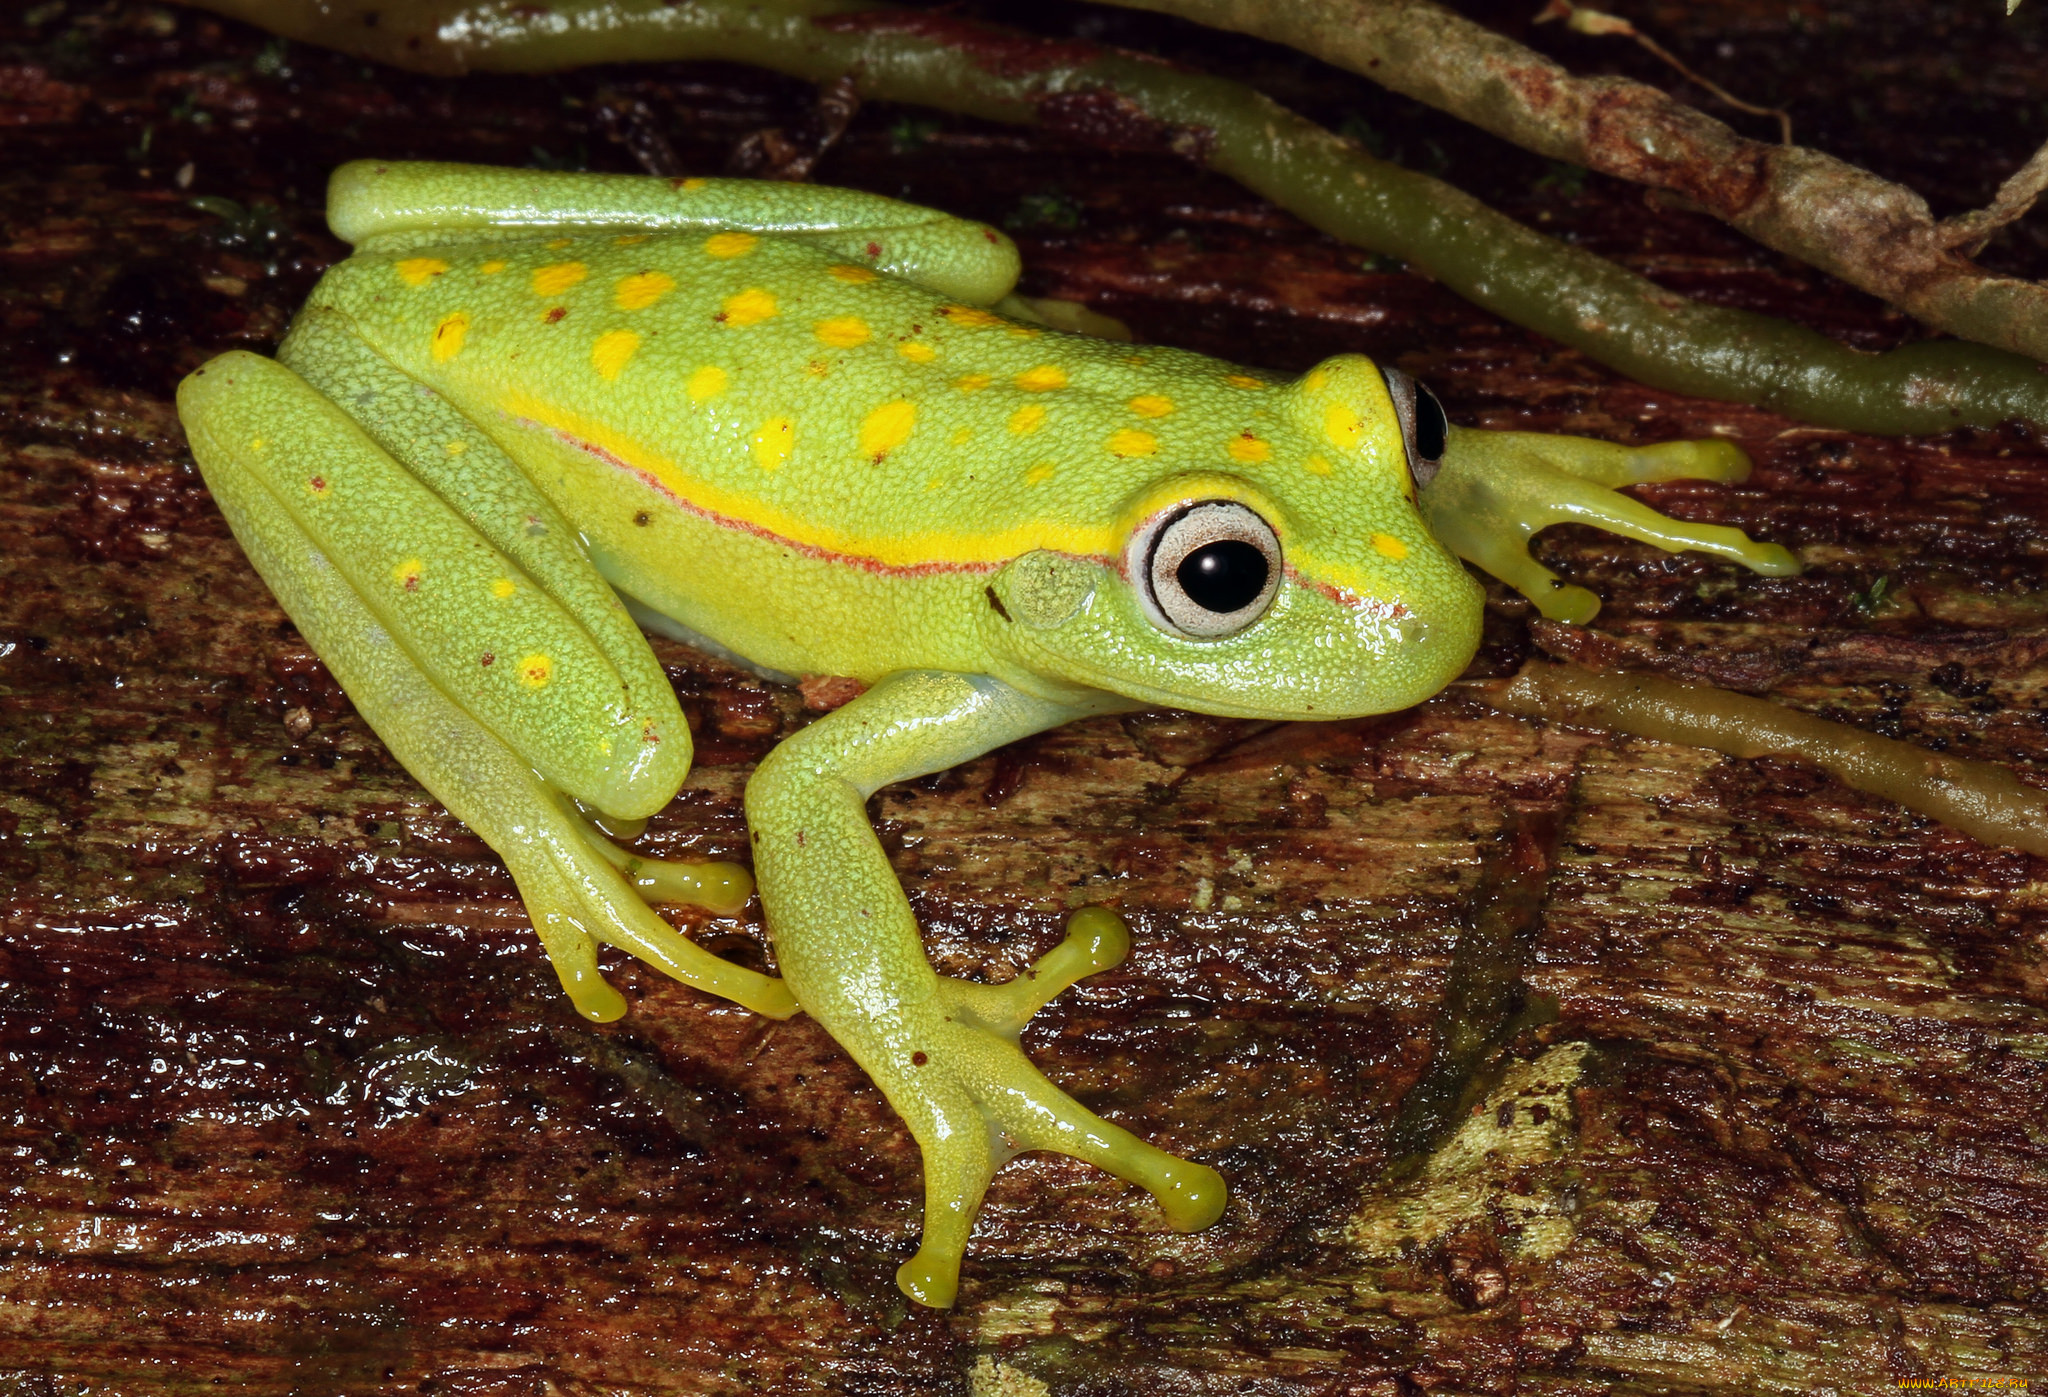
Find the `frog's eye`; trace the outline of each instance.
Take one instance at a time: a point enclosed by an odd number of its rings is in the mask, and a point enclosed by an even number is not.
[[[1448,420],[1442,406],[1429,390],[1398,369],[1384,369],[1383,374],[1400,422],[1410,475],[1417,490],[1427,486],[1438,471],[1447,442]]]
[[[1274,597],[1282,573],[1281,550],[1273,529],[1253,511],[1237,503],[1213,501],[1196,504],[1149,527],[1150,537],[1135,538],[1134,554],[1144,559],[1142,594],[1148,616],[1164,629],[1195,637],[1217,638],[1238,632],[1262,616]]]

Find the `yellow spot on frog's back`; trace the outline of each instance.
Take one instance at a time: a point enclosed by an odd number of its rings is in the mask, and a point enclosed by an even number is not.
[[[1232,459],[1246,464],[1263,462],[1270,457],[1270,444],[1246,431],[1230,439],[1227,450]]]
[[[517,588],[512,579],[500,577],[493,582],[491,588],[493,596],[501,600],[509,598],[515,594]]]
[[[898,345],[898,354],[914,363],[929,363],[936,357],[936,353],[930,346],[918,341],[905,341]]]
[[[260,452],[266,448],[267,444],[265,439],[259,437],[251,440],[249,446],[251,451]]]
[[[870,269],[848,264],[835,264],[827,269],[828,275],[844,283],[858,285],[873,282],[878,275]]]
[[[1319,476],[1329,476],[1332,472],[1332,467],[1329,461],[1319,454],[1311,454],[1304,460],[1304,467],[1312,474]]]
[[[1385,533],[1373,533],[1370,541],[1376,552],[1391,560],[1399,561],[1408,557],[1409,549],[1401,540]]]
[[[549,241],[546,245],[550,250],[559,250],[571,245],[572,239],[565,237],[560,237]]]
[[[988,387],[992,380],[989,374],[982,373],[966,374],[955,381],[955,386],[960,392],[971,394]]]
[[[726,299],[718,317],[724,324],[734,327],[747,327],[775,317],[779,312],[778,303],[772,294],[760,288],[748,288]]]
[[[1151,433],[1134,429],[1123,429],[1113,434],[1106,443],[1108,450],[1114,455],[1121,457],[1145,457],[1153,455],[1157,449],[1157,438]]]
[[[1327,387],[1329,379],[1328,372],[1320,367],[1309,372],[1304,379],[1304,386],[1311,392],[1321,392]]]
[[[504,259],[491,259],[481,264],[478,268],[479,274],[485,276],[493,276],[504,270],[508,264]]]
[[[1025,477],[1026,482],[1031,485],[1041,485],[1051,480],[1055,474],[1055,466],[1049,462],[1042,462],[1027,470]]]
[[[1332,445],[1343,451],[1357,451],[1363,435],[1364,422],[1353,409],[1341,402],[1332,402],[1325,407],[1324,424],[1325,435]]]
[[[572,261],[553,264],[538,269],[532,274],[531,287],[534,294],[541,296],[555,296],[587,278],[587,268],[584,263]]]
[[[1157,419],[1171,414],[1175,409],[1175,405],[1169,398],[1159,395],[1141,395],[1130,399],[1127,405],[1131,411],[1142,418]]]
[[[703,402],[722,394],[729,385],[729,377],[722,368],[712,365],[706,365],[695,370],[686,382],[686,392],[693,401]]]
[[[1065,387],[1069,381],[1066,372],[1058,365],[1047,364],[1034,367],[1017,374],[1013,380],[1017,387],[1029,391],[1049,391]]]
[[[871,336],[870,328],[864,320],[856,316],[841,316],[818,321],[814,328],[816,338],[825,344],[837,348],[852,348],[867,342]]]
[[[706,188],[710,181],[703,177],[691,177],[681,180],[680,189],[687,192],[693,192]]]
[[[542,653],[534,653],[521,660],[517,671],[520,683],[531,690],[545,687],[551,679],[553,664],[551,657]]]
[[[754,433],[751,444],[754,458],[764,471],[774,471],[788,460],[794,449],[794,424],[788,417],[777,417],[766,422]]]
[[[650,307],[675,288],[677,282],[666,274],[652,270],[635,273],[621,278],[616,285],[614,296],[615,303],[621,311],[634,311]]]
[[[954,324],[966,328],[989,328],[1004,324],[1001,316],[983,309],[962,305],[954,304],[939,307],[939,313]]]
[[[1007,426],[1011,432],[1020,435],[1029,435],[1039,430],[1043,425],[1047,416],[1047,408],[1038,404],[1028,404],[1016,410],[1008,420]]]
[[[420,588],[424,562],[418,558],[409,558],[394,567],[392,573],[395,582],[406,592],[415,592]]]
[[[614,239],[615,244],[622,247],[633,246],[646,242],[649,238],[649,234],[624,234]]]
[[[444,363],[456,356],[463,348],[471,317],[465,312],[458,311],[445,316],[436,326],[430,341],[430,354],[435,363]]]
[[[877,464],[908,440],[915,425],[916,407],[911,401],[898,399],[877,407],[864,418],[859,433],[860,454]]]
[[[433,278],[447,271],[450,265],[443,259],[427,257],[404,259],[395,264],[395,269],[402,280],[412,287],[422,287]]]
[[[755,234],[738,231],[727,231],[711,235],[703,245],[703,252],[712,257],[722,259],[732,259],[744,256],[752,252],[760,240]]]
[[[593,367],[606,380],[615,380],[633,356],[641,343],[640,336],[634,332],[625,330],[613,330],[599,337],[593,345],[591,356]]]
[[[452,440],[444,443],[444,453],[451,457],[459,456],[465,453],[467,449],[467,443],[460,440]]]
[[[1246,390],[1264,389],[1267,385],[1265,381],[1249,375],[1239,374],[1231,374],[1226,377],[1225,381],[1229,386]]]
[[[963,426],[955,429],[949,440],[949,444],[954,447],[963,446],[973,439],[974,432],[971,427]]]

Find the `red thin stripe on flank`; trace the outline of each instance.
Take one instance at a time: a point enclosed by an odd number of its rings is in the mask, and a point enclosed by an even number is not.
[[[1404,619],[1412,614],[1404,603],[1365,598],[1328,582],[1302,577],[1293,567],[1289,566],[1285,568],[1285,576],[1294,583],[1312,588],[1336,604],[1353,608],[1365,607],[1388,619]]]
[[[674,503],[679,509],[724,528],[737,530],[811,558],[852,567],[875,574],[898,576],[920,576],[965,573],[988,573],[1000,570],[1009,560],[985,562],[939,562],[904,565],[887,564],[875,558],[832,550],[795,541],[758,525],[718,513],[676,494],[649,471],[635,466],[603,448],[555,428],[521,419],[522,425],[541,427],[562,441],[618,469],[633,474]]]

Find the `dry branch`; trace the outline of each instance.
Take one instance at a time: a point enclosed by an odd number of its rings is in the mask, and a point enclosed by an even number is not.
[[[1656,389],[1761,406],[1821,425],[1886,434],[1926,433],[2019,420],[2048,424],[2048,380],[2028,358],[1979,344],[1929,341],[1870,356],[1789,321],[1692,301],[1591,252],[1538,233],[1450,185],[1381,160],[1242,84],[1086,42],[1047,40],[935,13],[841,0],[706,0],[683,6],[652,0],[562,0],[551,6],[430,0],[393,15],[364,0],[203,0],[204,6],[286,35],[428,73],[556,71],[596,62],[692,59],[743,61],[823,84],[853,74],[861,97],[926,104],[991,120],[1039,127],[1103,147],[1190,158],[1230,177],[1334,237],[1405,261],[1495,314],[1568,345]]]
[[[1539,154],[1676,194],[1772,248],[1798,258],[1905,310],[1935,330],[2048,360],[2048,286],[1987,271],[1957,251],[2009,222],[1988,210],[1958,238],[1954,224],[1937,222],[1919,194],[1815,149],[1756,141],[1642,83],[1619,77],[1579,78],[1548,58],[1427,0],[1108,0],[1290,45],[1473,123]],[[2003,190],[1993,210],[2009,207]]]

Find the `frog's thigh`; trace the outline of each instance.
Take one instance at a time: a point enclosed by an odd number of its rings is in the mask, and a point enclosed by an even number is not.
[[[951,765],[1079,714],[983,677],[914,672],[893,677],[777,748],[749,784],[747,802],[761,892],[784,976],[805,1010],[822,1022],[879,1084],[921,1145],[926,1179],[925,1232],[920,1252],[898,1272],[899,1285],[923,1304],[952,1304],[962,1253],[990,1176],[1017,1151],[1045,1148],[1084,1159],[1154,1192],[1174,1226],[1191,1229],[1212,1223],[1223,1205],[1223,1182],[1212,1170],[1168,1156],[1080,1107],[1038,1073],[1017,1047],[1017,1034],[1034,1009],[1076,977],[1113,962],[1122,950],[1106,934],[1077,920],[1068,945],[1044,959],[1024,985],[995,987],[939,979],[925,958],[916,921],[865,816],[865,799],[881,786]]]
[[[869,193],[786,182],[715,178],[670,179],[647,176],[537,171],[431,162],[355,161],[338,168],[329,185],[328,217],[335,234],[356,245],[378,236],[546,227],[566,230],[635,229],[649,232],[732,229],[797,238],[827,249],[852,262],[905,278],[972,305],[989,306],[1012,291],[1021,266],[1012,240],[988,225]]]
[[[625,1003],[597,974],[593,938],[621,947],[679,979],[768,1013],[787,1014],[795,1006],[780,983],[711,956],[675,933],[634,895],[554,789],[535,771],[533,757],[480,718],[457,689],[420,664],[404,611],[378,610],[338,558],[333,528],[309,525],[281,496],[297,491],[316,498],[400,469],[341,412],[289,370],[258,356],[238,352],[219,357],[181,385],[178,404],[195,454],[215,498],[253,564],[380,738],[422,784],[505,858],[568,993],[580,1011],[594,1018],[617,1018]],[[415,511],[447,510],[418,486],[407,504]],[[515,583],[531,582],[500,557]]]
[[[644,718],[659,741],[658,760],[629,760],[617,753],[605,761],[624,788],[610,792],[609,813],[629,819],[664,804],[688,769],[691,738],[669,682],[628,610],[582,550],[577,531],[496,442],[451,403],[392,364],[356,333],[345,314],[315,304],[301,312],[276,357],[339,408],[418,483],[425,486],[574,620],[618,675],[625,707]],[[495,595],[493,604],[520,600]]]

